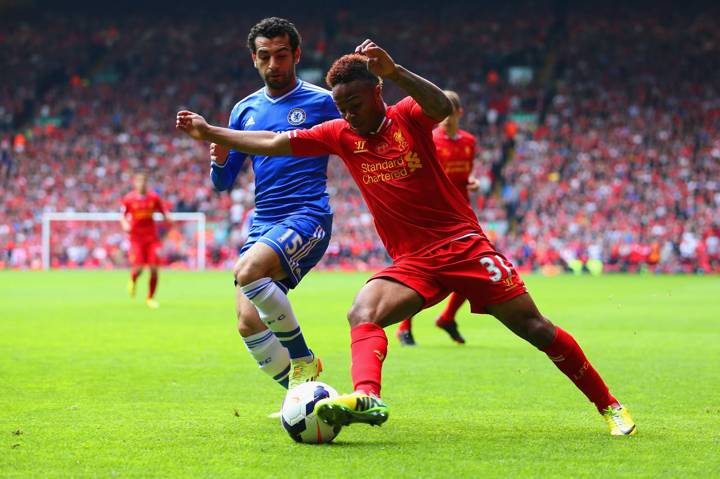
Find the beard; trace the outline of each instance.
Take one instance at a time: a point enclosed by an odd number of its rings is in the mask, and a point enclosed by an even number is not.
[[[280,90],[286,88],[290,83],[291,79],[291,75],[285,75],[281,77],[277,78],[272,78],[269,75],[265,77],[265,83],[271,88],[276,90]]]

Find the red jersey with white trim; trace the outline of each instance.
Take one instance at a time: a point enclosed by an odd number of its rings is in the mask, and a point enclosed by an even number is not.
[[[433,139],[436,147],[438,158],[447,176],[469,203],[470,199],[467,187],[469,178],[473,169],[473,164],[476,152],[476,140],[474,136],[466,131],[462,130],[457,130],[456,135],[452,138],[448,136],[446,131],[442,128],[436,128],[433,132]]]
[[[385,119],[376,133],[360,137],[345,120],[334,120],[320,124],[308,130],[295,130],[288,132],[293,156],[312,156],[330,153],[340,156],[356,182],[373,216],[378,233],[392,259],[419,254],[458,238],[471,234],[484,235],[470,206],[444,173],[438,160],[432,134],[436,121],[428,117],[414,99],[408,97],[387,108]]]
[[[153,212],[159,212],[165,214],[165,209],[161,199],[157,193],[148,191],[143,196],[136,191],[131,191],[124,196],[122,201],[123,205],[123,215],[130,220],[130,241],[144,242],[157,241],[157,230],[155,222],[153,219]]]

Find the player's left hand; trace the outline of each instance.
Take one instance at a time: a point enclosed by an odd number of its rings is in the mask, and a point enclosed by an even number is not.
[[[184,110],[177,113],[176,124],[176,128],[182,131],[197,140],[205,140],[205,135],[209,129],[209,126],[205,119],[200,115],[190,111]]]
[[[210,155],[211,161],[219,165],[223,165],[227,160],[230,149],[221,145],[214,143],[210,143]]]
[[[477,191],[480,187],[480,183],[478,179],[474,177],[469,177],[468,180],[467,189],[470,191]]]
[[[366,39],[363,43],[356,47],[355,52],[356,53],[364,55],[368,58],[368,70],[372,73],[383,78],[393,75],[397,70],[397,66],[394,61],[386,51],[378,46],[371,39]]]

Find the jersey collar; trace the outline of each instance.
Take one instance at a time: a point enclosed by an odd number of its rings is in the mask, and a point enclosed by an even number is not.
[[[384,117],[381,123],[375,131],[372,131],[368,133],[371,135],[376,135],[380,133],[388,126],[392,123],[392,120],[386,116],[387,117]]]
[[[387,116],[387,104],[384,104],[385,110],[385,115],[381,123],[380,124],[377,129],[369,133],[371,135],[375,135],[380,133],[387,127],[392,123],[392,119]]]
[[[277,103],[283,100],[297,91],[302,87],[303,81],[297,78],[297,83],[295,87],[290,91],[283,95],[279,97],[274,98],[269,95],[267,91],[267,87],[263,87],[263,92],[266,99],[272,103]]]

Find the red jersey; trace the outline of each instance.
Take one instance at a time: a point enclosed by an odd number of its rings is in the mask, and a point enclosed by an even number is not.
[[[444,173],[438,159],[431,132],[437,122],[425,115],[414,99],[407,97],[387,109],[385,118],[376,133],[363,137],[356,133],[346,121],[341,119],[323,123],[308,130],[292,130],[289,134],[293,156],[308,156],[335,154],[340,156],[356,182],[374,218],[376,229],[393,261],[407,255],[416,255],[461,237],[473,234],[484,235],[470,206]]]
[[[127,218],[129,215],[131,228],[130,235],[130,240],[144,242],[157,241],[157,231],[155,223],[152,216],[154,212],[160,212],[165,214],[165,209],[158,194],[154,192],[147,192],[143,196],[134,190],[125,195],[122,200],[123,206],[123,215]]]
[[[445,130],[441,128],[436,128],[433,132],[433,138],[437,151],[438,158],[446,174],[451,181],[466,199],[469,203],[470,199],[467,187],[469,178],[472,172],[474,159],[476,152],[476,141],[473,135],[463,130],[457,130],[456,134],[454,138],[450,138]]]

